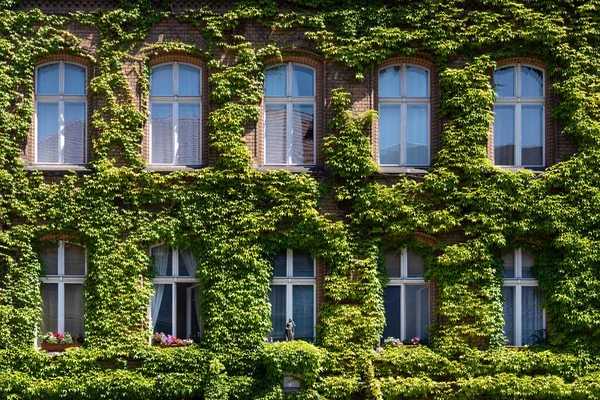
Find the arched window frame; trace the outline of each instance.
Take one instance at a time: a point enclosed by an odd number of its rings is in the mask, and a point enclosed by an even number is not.
[[[309,65],[295,62],[287,62],[278,64],[270,65],[266,68],[265,72],[270,69],[282,66],[286,66],[286,96],[266,96],[266,80],[265,83],[264,108],[263,117],[264,124],[263,137],[263,145],[264,151],[263,160],[265,165],[278,165],[285,166],[302,165],[311,166],[316,164],[316,138],[317,116],[317,106],[316,102],[317,96],[317,88],[316,84],[317,76],[317,69]],[[313,106],[313,151],[312,155],[313,163],[297,164],[292,160],[293,116],[293,105],[301,105],[305,104]],[[267,117],[266,112],[269,104],[286,104],[286,159],[287,163],[269,163],[267,160]],[[292,96],[293,84],[293,66],[298,66],[312,70],[313,74],[313,96]]]
[[[65,102],[84,103],[84,112],[83,153],[83,158],[82,163],[76,163],[72,165],[79,165],[87,163],[87,155],[88,151],[87,147],[88,137],[88,117],[87,113],[88,101],[87,97],[88,69],[85,65],[76,62],[62,61],[51,61],[39,64],[35,69],[35,107],[36,111],[34,125],[35,138],[34,157],[35,163],[50,164],[70,164],[65,162],[64,157],[65,133],[64,135],[65,122],[64,113]],[[39,146],[38,131],[39,124],[38,117],[39,103],[44,102],[57,102],[59,107],[58,114],[59,137],[57,150],[58,154],[58,162],[39,161],[38,156],[38,144]],[[85,69],[85,90],[83,95],[70,95],[64,94],[65,82],[65,64],[70,64]],[[39,72],[40,68],[54,64],[59,64],[59,93],[56,95],[42,94],[38,94],[39,80]]]
[[[496,95],[494,107],[497,105],[511,105],[515,106],[514,130],[515,134],[514,157],[514,165],[509,165],[497,164],[496,157],[494,157],[494,163],[499,166],[514,167],[541,168],[545,166],[546,152],[546,70],[538,65],[518,62],[516,63],[509,63],[498,66],[495,71],[510,67],[515,67],[515,97],[500,97]],[[522,136],[521,127],[522,105],[542,105],[542,163],[538,165],[522,164]],[[521,76],[521,67],[528,67],[542,72],[542,97],[538,98],[524,97],[518,96],[521,92],[522,79]],[[494,152],[495,150],[495,142],[494,144]]]
[[[172,310],[171,312],[172,336],[179,337],[183,336],[188,337],[196,333],[192,331],[192,295],[191,290],[195,288],[199,287],[199,280],[194,276],[179,276],[179,246],[171,247],[172,252],[171,256],[172,268],[172,275],[168,276],[155,276],[152,281],[153,285],[172,285],[172,296],[171,300]],[[177,283],[188,284],[194,284],[186,290],[186,332],[177,332]],[[164,246],[170,248],[166,244],[163,243],[154,245],[149,248],[149,255],[152,256],[152,249]],[[153,321],[150,321],[150,329],[154,330]],[[151,315],[151,303],[148,308],[148,315]],[[157,334],[162,332],[153,332]]]
[[[202,164],[202,135],[203,113],[202,93],[203,87],[203,70],[200,66],[190,63],[175,61],[172,61],[151,65],[150,78],[150,107],[149,130],[149,164],[154,165],[187,165],[194,166]],[[153,162],[153,141],[152,116],[151,111],[153,103],[173,104],[173,158],[171,163],[157,163]],[[200,112],[199,117],[198,148],[197,160],[193,163],[189,164],[178,162],[179,139],[179,106],[182,104],[198,104]],[[152,69],[169,65],[173,65],[173,96],[164,96],[152,95]],[[196,69],[199,73],[199,96],[178,96],[179,86],[179,65],[185,65]]]
[[[379,93],[379,87],[377,88],[378,92],[378,107],[380,115],[381,113],[381,105],[398,105],[401,107],[400,124],[400,159],[398,163],[392,164],[385,164],[381,163],[381,125],[379,125],[379,151],[377,155],[378,164],[382,166],[405,166],[426,167],[430,165],[431,159],[431,82],[432,78],[431,73],[431,69],[418,64],[406,63],[399,63],[388,65],[379,69],[378,74],[389,68],[401,67],[401,76],[400,80],[401,84],[400,97],[382,97]],[[407,147],[406,143],[407,133],[407,109],[409,105],[422,105],[426,103],[428,111],[426,127],[427,125],[427,161],[424,163],[412,164],[407,162]],[[427,97],[406,97],[407,85],[406,72],[408,67],[418,68],[427,72]]]
[[[65,285],[72,284],[84,285],[85,278],[87,275],[87,248],[76,243],[72,243],[64,240],[59,240],[57,244],[57,275],[48,275],[40,277],[40,282],[43,284],[57,284],[58,291],[57,292],[58,308],[57,329],[57,333],[65,333]],[[66,275],[65,270],[65,245],[67,243],[84,249],[84,275]]]

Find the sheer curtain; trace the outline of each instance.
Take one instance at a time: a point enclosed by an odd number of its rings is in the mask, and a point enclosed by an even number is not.
[[[541,307],[541,297],[539,293],[538,287],[528,286],[524,286],[522,289],[522,340],[523,344],[534,344],[541,331],[543,328],[543,311]]]
[[[186,276],[190,276],[195,277],[196,274],[197,264],[195,257],[191,249],[179,249],[179,253],[184,264],[185,269],[188,271]],[[180,271],[179,275],[181,276],[184,275],[180,272],[182,271],[180,264]]]
[[[157,272],[157,276],[165,276],[168,268],[169,256],[170,252],[166,246],[160,246],[152,249],[152,253],[155,258],[156,262]],[[154,328],[158,319],[158,315],[162,301],[165,287],[166,285],[154,284],[155,292],[151,302],[151,317]]]

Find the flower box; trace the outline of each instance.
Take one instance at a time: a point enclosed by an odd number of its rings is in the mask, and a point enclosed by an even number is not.
[[[66,344],[62,343],[52,343],[42,342],[41,345],[41,349],[46,351],[49,352],[61,352],[67,349],[68,348],[74,347],[78,347],[82,346],[82,343],[70,343]]]

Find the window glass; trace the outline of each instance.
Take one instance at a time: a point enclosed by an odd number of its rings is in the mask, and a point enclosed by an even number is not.
[[[40,257],[42,261],[46,275],[58,275],[58,245],[49,245],[43,247],[40,251]]]
[[[58,102],[37,102],[37,139],[38,143],[37,150],[38,151],[37,158],[38,162],[58,163],[59,159],[59,107]]]
[[[523,251],[522,254],[522,272],[521,277],[524,278],[535,278],[534,273],[533,275],[534,258],[533,254],[530,252]]]
[[[59,63],[55,63],[47,65],[38,67],[37,94],[42,95],[59,95]]]
[[[172,259],[172,249],[166,246],[162,245],[160,246],[156,246],[151,249],[151,254],[154,258],[155,264],[155,272],[156,276],[173,276]]]
[[[533,165],[531,166],[543,165],[543,105],[522,105],[521,114],[521,137],[522,165]]]
[[[503,277],[506,278],[516,278],[515,265],[514,260],[515,260],[513,251],[509,251],[511,252],[504,253],[502,256],[504,267]]]
[[[494,79],[495,89],[498,97],[515,97],[515,67],[507,67],[496,70],[494,74]]]
[[[286,313],[286,285],[273,285],[271,288],[270,298],[272,331],[271,336],[275,339],[280,340],[285,339]],[[298,331],[296,329],[296,337]]]
[[[310,104],[294,104],[292,110],[292,164],[313,164],[314,162],[314,105]]]
[[[393,278],[401,278],[401,261],[400,252],[385,252],[385,265],[388,275]]]
[[[187,65],[183,64],[179,64],[178,79],[178,96],[201,96],[200,69]]]
[[[43,283],[41,286],[41,293],[43,304],[43,320],[42,333],[52,332],[55,333],[58,331],[58,284],[54,283]]]
[[[193,165],[199,163],[200,147],[200,131],[201,127],[200,118],[200,103],[179,103],[179,110],[178,141],[177,164],[184,165]]]
[[[425,104],[421,105],[409,104],[407,107],[407,120],[406,143],[406,165],[428,165],[429,146],[428,146],[429,106]]]
[[[293,277],[314,277],[314,261],[310,254],[304,252],[293,250]]]
[[[509,286],[503,286],[502,292],[504,299],[503,309],[504,319],[504,335],[508,340],[508,345],[514,345],[515,341],[515,317],[514,313],[515,307],[515,292],[516,288]]]
[[[294,285],[292,293],[293,297],[293,319],[296,325],[295,336],[296,339],[303,339],[308,341],[312,341],[314,336],[313,332],[314,326],[314,285]]]
[[[64,107],[64,162],[70,164],[83,164],[85,159],[86,121],[86,104],[82,102],[65,102]]]
[[[394,66],[384,69],[380,70],[379,75],[379,97],[381,98],[390,97],[401,98],[401,66]]]
[[[173,65],[171,64],[169,65],[165,65],[152,68],[151,77],[151,96],[174,96],[173,87]]]
[[[152,138],[152,163],[157,164],[173,164],[173,103],[151,103],[151,110]]]
[[[297,65],[292,65],[292,96],[314,96],[314,72],[312,69]]]
[[[406,295],[406,338],[409,339],[417,337],[421,340],[428,339],[429,319],[429,285],[405,285]]]
[[[285,104],[267,104],[265,107],[265,120],[266,125],[265,134],[265,150],[266,156],[264,161],[268,164],[287,164],[287,113]]]
[[[286,64],[281,66],[273,67],[266,70],[265,75],[265,96],[278,96],[282,97],[286,96]]]
[[[379,121],[379,156],[381,164],[398,164],[400,161],[400,130],[401,118],[400,105],[382,104],[379,107],[380,116]]]
[[[401,286],[388,286],[385,290],[384,302],[386,325],[384,329],[383,338],[393,337],[397,338],[401,338],[401,325],[400,321],[401,313],[400,311],[401,307]]]
[[[406,72],[406,91],[407,89],[406,97],[429,97],[428,76],[428,71],[417,67],[408,66]]]
[[[515,105],[496,105],[495,107],[494,130],[494,160],[496,165],[514,165],[515,163],[514,157],[515,151]]]
[[[523,344],[535,344],[539,336],[543,334],[540,332],[544,329],[543,322],[543,311],[541,307],[541,297],[537,286],[522,286],[522,336]]]
[[[161,333],[165,333],[166,335],[173,334],[172,312],[173,296],[173,284],[154,284],[155,292],[151,305],[151,310],[152,320],[154,327],[154,332]]]
[[[85,95],[86,91],[86,72],[85,68],[69,63],[64,64],[65,71],[64,90],[64,94],[69,95]]]
[[[184,249],[178,248],[178,276],[196,276],[197,262],[193,252],[191,249]]]
[[[287,254],[286,250],[283,250],[277,254],[274,258],[274,267],[273,276],[276,277],[287,277]]]
[[[525,66],[521,66],[521,90],[522,92],[521,97],[528,98],[539,98],[544,96],[543,83],[543,72],[537,69]]]
[[[407,276],[410,278],[424,278],[425,268],[424,261],[420,255],[413,250],[409,248],[407,251]]]
[[[64,243],[65,272],[65,275],[85,275],[85,248],[80,246],[69,243]]]
[[[65,319],[64,323],[65,331],[70,333],[73,335],[84,335],[84,320],[83,316],[84,312],[84,297],[83,284],[65,284]]]

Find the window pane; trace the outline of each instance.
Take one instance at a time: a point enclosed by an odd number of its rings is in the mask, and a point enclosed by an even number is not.
[[[281,65],[283,66],[279,66],[267,69],[265,73],[265,96],[286,96],[286,65]]]
[[[151,307],[151,311],[154,328],[154,332],[157,333],[173,334],[172,317],[172,303],[173,289],[171,284],[155,284],[155,293],[152,300]]]
[[[155,261],[155,272],[156,276],[173,276],[172,261],[172,249],[166,246],[162,245],[160,246],[156,246],[151,249],[151,256],[153,256]]]
[[[42,261],[46,275],[58,275],[58,245],[49,245],[43,247],[40,251],[40,257]]]
[[[515,345],[515,334],[514,330],[515,318],[514,312],[515,308],[515,287],[503,286],[502,292],[504,299],[503,309],[504,319],[504,335],[508,340],[508,345]]]
[[[65,275],[85,275],[85,248],[80,246],[69,243],[65,243],[64,246],[65,268]]]
[[[543,71],[529,67],[523,66],[521,68],[521,89],[522,93],[521,97],[530,98],[539,98],[543,97]]]
[[[388,275],[393,278],[401,278],[401,259],[400,252],[385,252],[385,265]]]
[[[37,94],[44,95],[59,95],[59,63],[54,64],[46,65],[38,68],[37,84]]]
[[[286,105],[282,104],[266,104],[265,109],[265,164],[287,164],[287,119]]]
[[[515,165],[514,158],[515,134],[514,130],[515,124],[515,110],[514,106],[505,106],[495,105],[494,130],[494,160],[496,165]]]
[[[177,164],[182,165],[195,165],[199,163],[200,157],[200,132],[201,128],[200,119],[200,103],[179,103],[179,110],[178,135],[178,142]]]
[[[155,164],[173,164],[173,103],[151,103],[151,124],[152,146],[152,158],[151,162]]]
[[[200,312],[200,291],[198,286],[196,286],[191,289],[191,305],[189,305],[191,314],[191,321],[190,334],[200,336],[202,333],[202,320]]]
[[[178,276],[196,276],[197,263],[196,259],[192,250],[188,249],[184,249],[178,248]]]
[[[86,156],[85,152],[86,130],[86,103],[81,103],[65,102],[64,107],[65,111],[64,142],[64,162],[68,164],[81,164],[85,162]]]
[[[292,96],[314,96],[314,72],[312,69],[300,66],[294,65],[292,67]]]
[[[522,272],[521,277],[524,278],[535,278],[533,274],[534,258],[533,254],[530,252],[523,251],[522,254]]]
[[[201,96],[201,85],[200,80],[201,74],[199,69],[188,65],[179,64],[179,73],[178,77],[179,81],[178,86],[178,96]]]
[[[312,341],[314,337],[314,285],[293,285],[293,319],[296,325],[295,335],[295,339],[303,339],[308,341]]]
[[[86,91],[86,72],[85,68],[78,66],[73,64],[65,63],[65,89],[64,94],[69,95],[85,95]]]
[[[515,252],[512,251],[502,254],[502,258],[504,265],[503,277],[506,278],[516,278],[515,272],[516,274],[514,259],[514,253]]]
[[[286,250],[282,250],[281,252],[277,254],[274,258],[274,267],[273,276],[276,277],[287,277],[287,252]]]
[[[397,98],[401,97],[401,66],[395,66],[384,69],[379,71],[379,97],[393,97]]]
[[[409,104],[407,107],[407,116],[406,161],[407,165],[427,165],[429,156],[428,136],[429,116],[429,105],[415,105]]]
[[[293,277],[314,277],[314,261],[310,254],[303,252],[294,250],[293,255]]]
[[[59,152],[58,148],[59,140],[59,120],[58,103],[42,102],[37,102],[37,158],[38,162],[58,163],[59,159]]]
[[[388,286],[385,290],[384,300],[385,312],[386,326],[383,333],[383,337],[384,339],[389,337],[400,338],[401,334],[400,310],[401,306],[401,286]]]
[[[307,165],[314,164],[314,105],[305,105],[293,104],[292,123],[292,164]]]
[[[496,70],[494,74],[494,79],[495,89],[498,97],[515,97],[515,67],[508,67]]]
[[[400,105],[385,105],[381,104],[379,108],[380,117],[379,120],[379,152],[380,164],[393,164],[398,165],[400,162],[400,126],[401,120]]]
[[[522,105],[521,112],[521,119],[522,124],[521,128],[522,154],[522,165],[527,165],[538,166],[543,165],[543,105]]]
[[[151,91],[150,96],[173,96],[173,65],[163,65],[165,66],[154,67],[151,71]]]
[[[429,285],[405,285],[406,295],[406,339],[410,339],[418,337],[421,340],[428,339],[429,319],[429,313],[430,309],[429,304]]]
[[[58,328],[58,284],[52,283],[43,283],[41,287],[41,293],[43,304],[43,318],[42,333],[52,332],[57,334]]]
[[[406,97],[429,97],[428,76],[428,71],[417,67],[407,67],[406,76],[406,80],[407,90]]]
[[[84,335],[84,299],[83,284],[65,284],[65,332],[69,332],[73,335]]]
[[[286,317],[286,285],[273,285],[271,288],[270,298],[271,308],[271,318],[272,328],[271,337],[276,340],[285,340],[285,327],[287,322]]]
[[[425,269],[424,261],[420,255],[413,250],[409,249],[407,251],[407,261],[408,265],[407,270],[409,278],[416,278],[416,277],[420,278],[424,277]]]
[[[541,298],[538,287],[524,286],[522,289],[522,338],[523,344],[534,344],[540,340],[542,335],[541,329],[544,329],[543,322],[543,311],[541,308]]]

